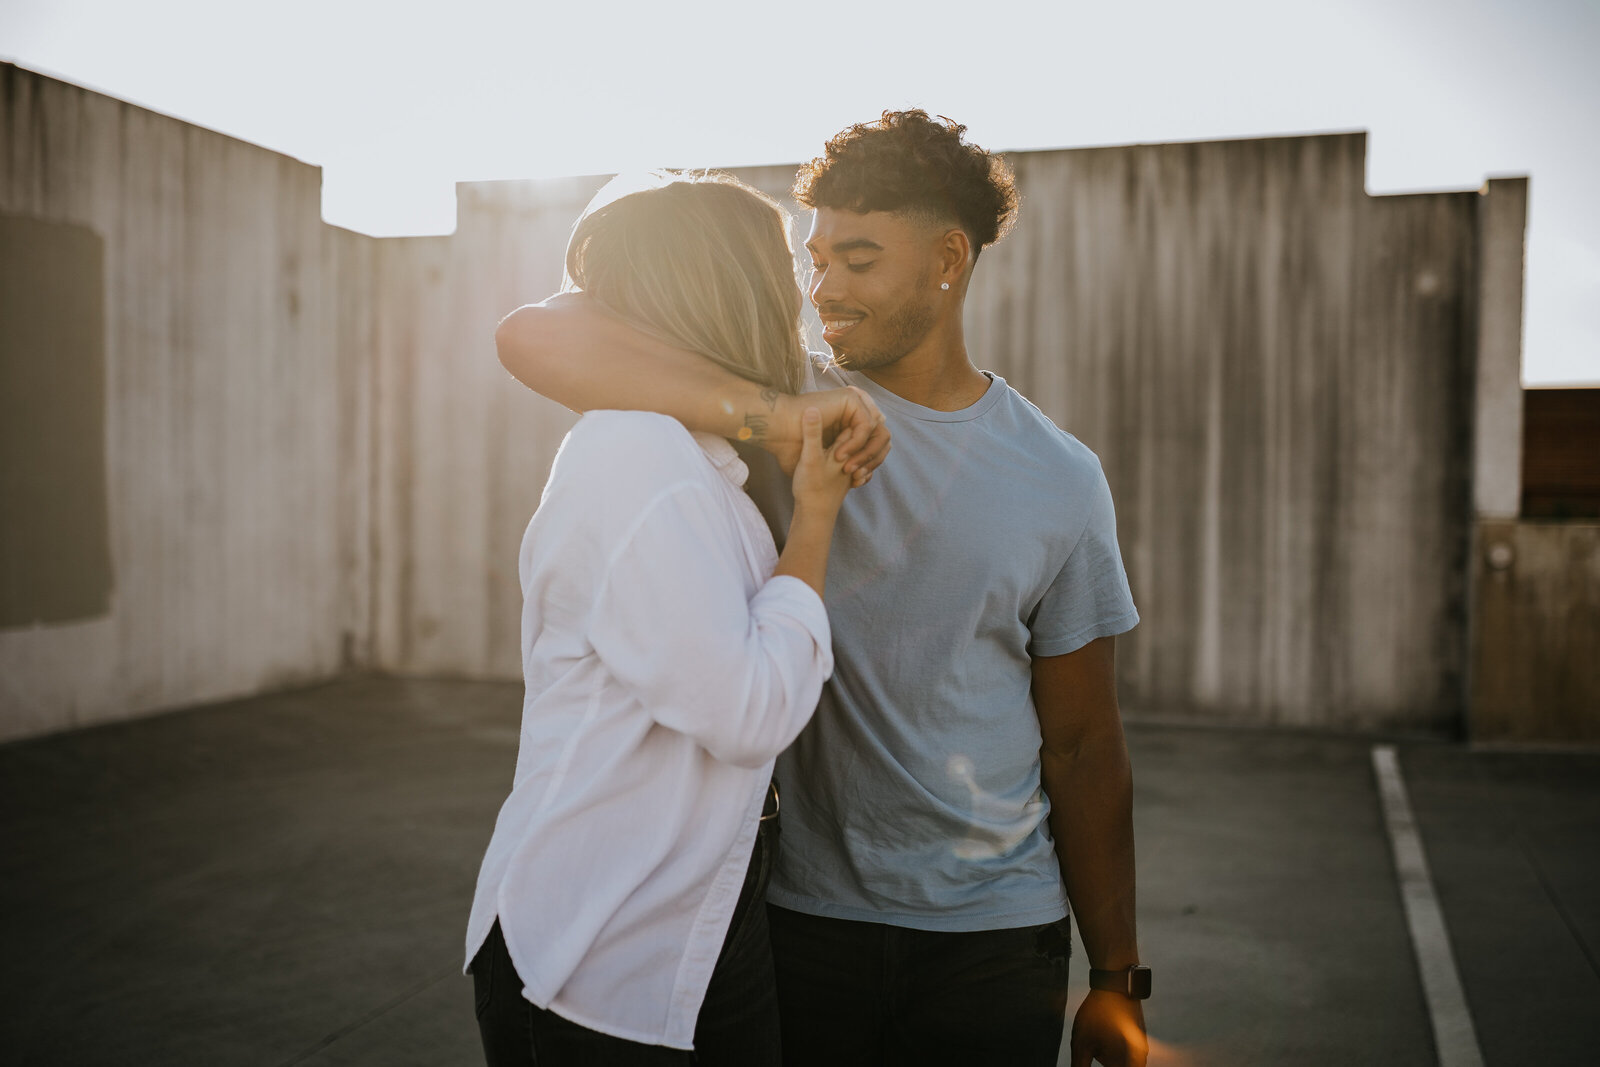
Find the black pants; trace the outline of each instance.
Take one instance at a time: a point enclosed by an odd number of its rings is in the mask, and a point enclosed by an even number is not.
[[[1069,920],[1034,927],[976,932],[931,932],[887,925],[817,917],[768,906],[783,1028],[784,1067],[928,1067],[947,1064],[965,1067],[1055,1067],[1063,1035],[1070,942]]]
[[[528,1002],[521,994],[522,987],[497,922],[471,964],[477,1019],[488,1067],[777,1067],[780,1059],[776,990],[764,896],[776,848],[777,822],[762,821],[746,877],[697,1021],[693,1052],[632,1042],[587,1029]]]

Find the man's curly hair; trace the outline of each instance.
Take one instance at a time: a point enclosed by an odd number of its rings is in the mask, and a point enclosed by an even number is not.
[[[957,222],[973,242],[974,254],[1003,237],[1015,219],[1019,201],[1013,173],[1004,158],[962,140],[966,127],[942,116],[934,119],[922,110],[884,111],[880,120],[852,125],[826,142],[825,154],[800,167],[791,192],[797,202],[809,208],[826,207],[861,212],[879,211],[900,212]]]

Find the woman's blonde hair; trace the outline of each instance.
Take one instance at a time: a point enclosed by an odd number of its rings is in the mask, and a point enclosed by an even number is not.
[[[713,173],[654,173],[616,179],[596,196],[575,225],[567,250],[565,290],[580,289],[636,329],[674,346],[691,350],[743,377],[791,394],[800,391],[806,359],[800,324],[802,299],[795,277],[786,212],[771,198],[730,176]]]

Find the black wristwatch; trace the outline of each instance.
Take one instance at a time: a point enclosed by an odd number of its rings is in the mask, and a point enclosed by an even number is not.
[[[1091,969],[1089,973],[1089,983],[1092,990],[1116,992],[1137,1000],[1148,999],[1151,994],[1151,969],[1144,965],[1133,965],[1123,970],[1107,970]]]

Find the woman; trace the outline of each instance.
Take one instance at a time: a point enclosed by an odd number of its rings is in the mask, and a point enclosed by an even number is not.
[[[563,444],[522,545],[524,708],[516,774],[482,865],[466,945],[483,1045],[490,1065],[778,1063],[777,1016],[763,898],[776,824],[762,819],[773,760],[808,721],[833,660],[821,595],[834,520],[851,480],[823,447],[815,409],[806,411],[802,455],[794,476],[795,513],[781,557],[760,514],[741,489],[746,469],[727,440],[689,432],[671,418],[643,412],[601,411],[584,414]],[[602,191],[575,227],[567,252],[568,284],[633,326],[783,392],[797,392],[806,374],[786,217],[773,201],[729,177],[658,177],[648,189]]]

